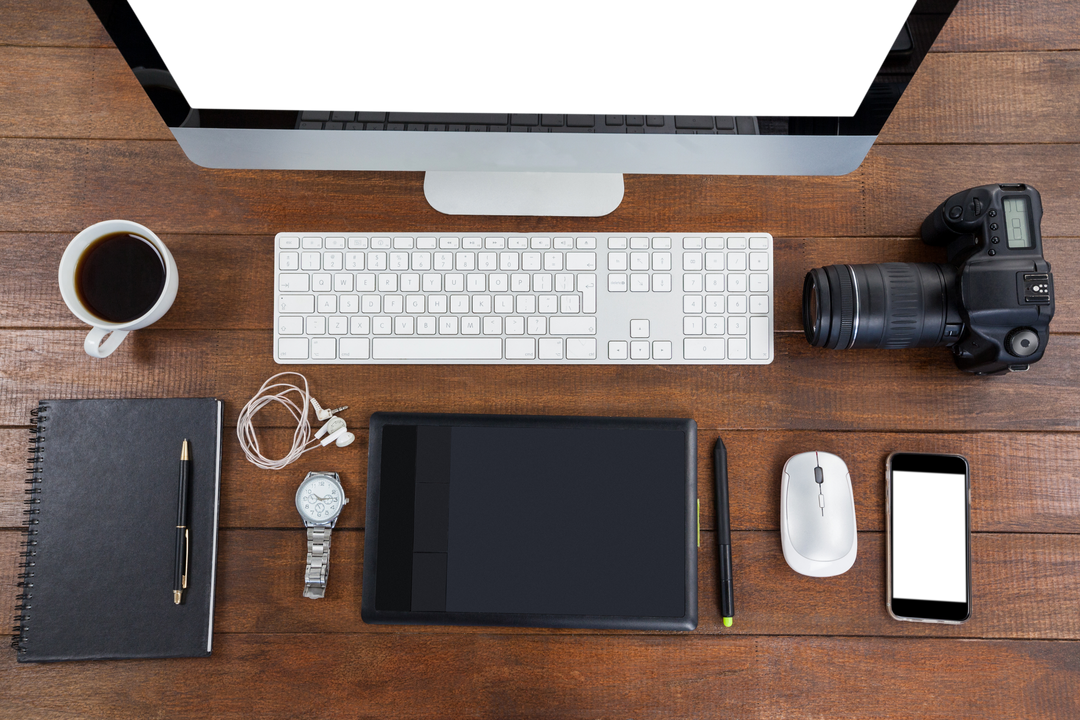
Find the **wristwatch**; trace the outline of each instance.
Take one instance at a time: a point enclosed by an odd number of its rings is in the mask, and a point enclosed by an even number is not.
[[[324,597],[328,574],[331,532],[343,508],[349,501],[345,496],[338,474],[331,472],[309,472],[298,488],[295,498],[296,507],[307,529],[307,563],[305,573],[304,597],[315,599]]]

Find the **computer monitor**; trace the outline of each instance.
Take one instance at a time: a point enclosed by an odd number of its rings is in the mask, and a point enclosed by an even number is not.
[[[187,156],[202,167],[252,169],[426,171],[425,194],[432,207],[450,214],[599,216],[615,210],[623,196],[622,173],[750,175],[840,175],[857,169],[955,5],[957,0],[805,0],[771,3],[690,0],[679,4],[647,9],[608,0],[548,0],[540,5],[477,0],[467,4],[417,0],[411,3],[376,3],[347,0],[281,4],[236,0],[88,0]]]

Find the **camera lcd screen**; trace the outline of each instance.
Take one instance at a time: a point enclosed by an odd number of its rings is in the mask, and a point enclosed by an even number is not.
[[[953,603],[967,603],[967,558],[966,483],[964,474],[894,470],[892,478],[892,592],[894,598]]]
[[[1027,197],[1020,196],[1003,198],[1003,205],[1007,243],[1008,247],[1012,249],[1023,248],[1029,248],[1033,246],[1030,216],[1030,205]]]

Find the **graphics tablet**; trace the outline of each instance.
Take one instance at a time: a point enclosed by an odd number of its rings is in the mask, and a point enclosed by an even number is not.
[[[370,422],[367,508],[362,607],[364,622],[676,630],[693,630],[697,622],[696,424],[693,420],[674,419],[500,416],[375,413]]]

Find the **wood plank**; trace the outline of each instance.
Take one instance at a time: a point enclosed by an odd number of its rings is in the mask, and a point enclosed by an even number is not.
[[[99,220],[122,216],[143,223],[158,233],[269,234],[294,229],[322,229],[328,231],[375,231],[606,232],[658,230],[658,217],[667,231],[734,231],[759,228],[781,237],[914,236],[926,215],[955,191],[992,182],[1028,181],[1041,191],[1044,205],[1043,236],[1073,238],[1080,223],[1080,188],[1070,181],[1074,167],[1080,166],[1080,145],[975,146],[971,145],[875,146],[859,170],[841,177],[627,176],[627,195],[619,209],[605,218],[485,218],[479,227],[475,217],[440,215],[426,205],[421,192],[422,174],[206,170],[192,165],[173,143],[141,141],[52,140],[0,138],[0,165],[7,181],[0,187],[0,201],[7,210],[0,219],[0,231],[73,233]]]
[[[879,137],[878,143],[1007,143],[1022,138],[1024,142],[1080,142],[1080,124],[1075,122],[1073,97],[1080,93],[1080,53],[1073,52],[1029,53],[933,53],[926,59]],[[112,138],[172,140],[171,135],[117,50],[110,48],[33,48],[0,46],[0,65],[11,69],[0,81],[0,136],[47,138]],[[1000,92],[1002,87],[1011,88],[1008,94]]]
[[[0,79],[0,137],[127,138],[173,140],[172,135],[116,48],[54,48],[0,46],[0,66],[7,69]]]
[[[865,531],[884,531],[884,466],[888,453],[895,451],[958,453],[967,457],[972,467],[972,528],[977,532],[1080,533],[1080,455],[1075,433],[901,433],[725,430],[722,434],[729,451],[731,522],[735,530],[776,531],[779,527],[779,480],[784,462],[791,455],[811,449],[832,452],[844,458],[852,474],[859,529]],[[289,528],[295,526],[294,494],[299,481],[308,471],[330,467],[340,473],[350,502],[339,521],[338,528],[364,528],[367,487],[367,415],[344,414],[355,426],[356,442],[344,449],[333,447],[310,452],[282,472],[261,470],[245,460],[231,425],[225,431],[220,523],[223,528]],[[25,483],[26,429],[4,428],[0,430],[0,527],[21,527]],[[715,528],[712,451],[718,431],[700,427],[697,470],[702,529]],[[264,428],[258,432],[265,455],[283,457],[291,443],[292,429]]]
[[[0,26],[0,46],[109,47],[114,45],[86,0],[0,0],[0,17],[5,19]]]
[[[778,532],[735,532],[732,537],[736,610],[734,626],[724,629],[719,613],[715,533],[704,531],[698,558],[699,625],[696,634],[864,636],[909,637],[953,637],[995,639],[1080,639],[1080,620],[1073,611],[1080,599],[1080,577],[1069,571],[1080,562],[1080,537],[1068,535],[997,534],[975,533],[972,537],[973,618],[960,626],[901,622],[891,619],[885,607],[885,538],[882,532],[860,532],[858,561],[850,571],[834,578],[811,578],[797,574],[784,561]],[[364,532],[338,529],[334,535],[331,578],[324,603],[313,606],[302,595],[305,542],[303,528],[288,530],[224,530],[220,531],[215,616],[215,644],[222,635],[239,633],[480,634],[626,634],[614,631],[376,625],[364,624],[360,617]],[[13,618],[15,603],[14,573],[20,536],[10,531],[0,533],[0,560],[5,566],[0,587],[0,617]],[[0,626],[0,634],[10,634],[9,626]]]
[[[1080,713],[1075,688],[1080,681],[1075,643],[911,639],[787,638],[522,636],[404,634],[372,636],[253,635],[221,637],[211,659],[44,664],[18,668],[9,654],[0,666],[0,676],[11,715],[51,718],[75,714],[139,719],[152,715],[218,718],[336,716],[442,718],[449,717],[667,718],[676,717],[849,717],[949,719],[964,718],[1071,718]]]
[[[1056,335],[1044,358],[1031,371],[1004,377],[978,377],[956,370],[948,353],[942,349],[831,351],[810,347],[802,336],[783,334],[776,336],[776,360],[769,366],[593,366],[586,370],[576,366],[455,365],[289,366],[305,373],[316,395],[350,406],[350,417],[365,417],[373,411],[469,412],[693,417],[706,428],[758,429],[765,428],[876,431],[1075,430],[1075,409],[1080,401],[1080,336]],[[267,378],[286,369],[272,361],[270,331],[163,331],[150,328],[133,333],[107,361],[95,360],[82,351],[82,331],[23,330],[0,333],[0,356],[7,358],[0,381],[0,425],[22,426],[39,398],[106,397],[218,397],[226,401],[226,423],[234,423],[239,410]]]
[[[1029,53],[959,54],[930,54],[919,69],[879,136],[877,143],[1034,143],[1047,142],[1074,143],[1080,140],[1080,124],[1076,120],[1076,97],[1080,92],[1080,52]]]
[[[1080,600],[1080,577],[1068,571],[1080,562],[1080,536],[975,533],[972,540],[973,616],[966,624],[949,626],[895,621],[885,609],[885,534],[859,532],[859,558],[851,571],[833,578],[811,578],[794,573],[784,561],[778,532],[736,532],[733,536],[736,617],[732,628],[724,629],[719,613],[715,533],[702,533],[698,578],[699,634],[965,637],[1015,639],[1080,639],[1080,620],[1073,611]],[[327,602],[313,609],[302,596],[305,541],[302,527],[292,531],[225,530],[220,534],[219,585],[215,627],[220,633],[288,632],[351,633],[520,633],[518,629],[421,627],[364,624],[360,618],[364,533],[351,531],[335,532]],[[1044,603],[1047,597],[1055,598],[1050,608]],[[549,630],[527,630],[533,633],[553,633]],[[560,634],[575,634],[583,631],[556,631]]]
[[[172,310],[154,326],[159,329],[270,329],[273,321],[273,237],[264,236],[166,235],[161,236],[176,259],[181,280],[179,293]],[[64,250],[74,234],[10,234],[0,234],[0,267],[7,269],[0,276],[0,328],[85,328],[66,307],[56,285],[56,269]],[[915,238],[776,238],[774,251],[775,331],[802,333],[802,287],[808,269],[836,263],[855,264],[886,262],[944,262],[944,250],[927,246]],[[1080,332],[1080,285],[1060,281],[1055,288],[1056,314],[1050,330],[1054,333]],[[1080,275],[1080,242],[1075,238],[1049,238],[1043,252],[1059,277],[1069,278]]]
[[[933,46],[933,52],[974,52],[1071,50],[1080,49],[1080,7],[1072,0],[1026,0],[1020,4],[1010,0],[961,0]]]

